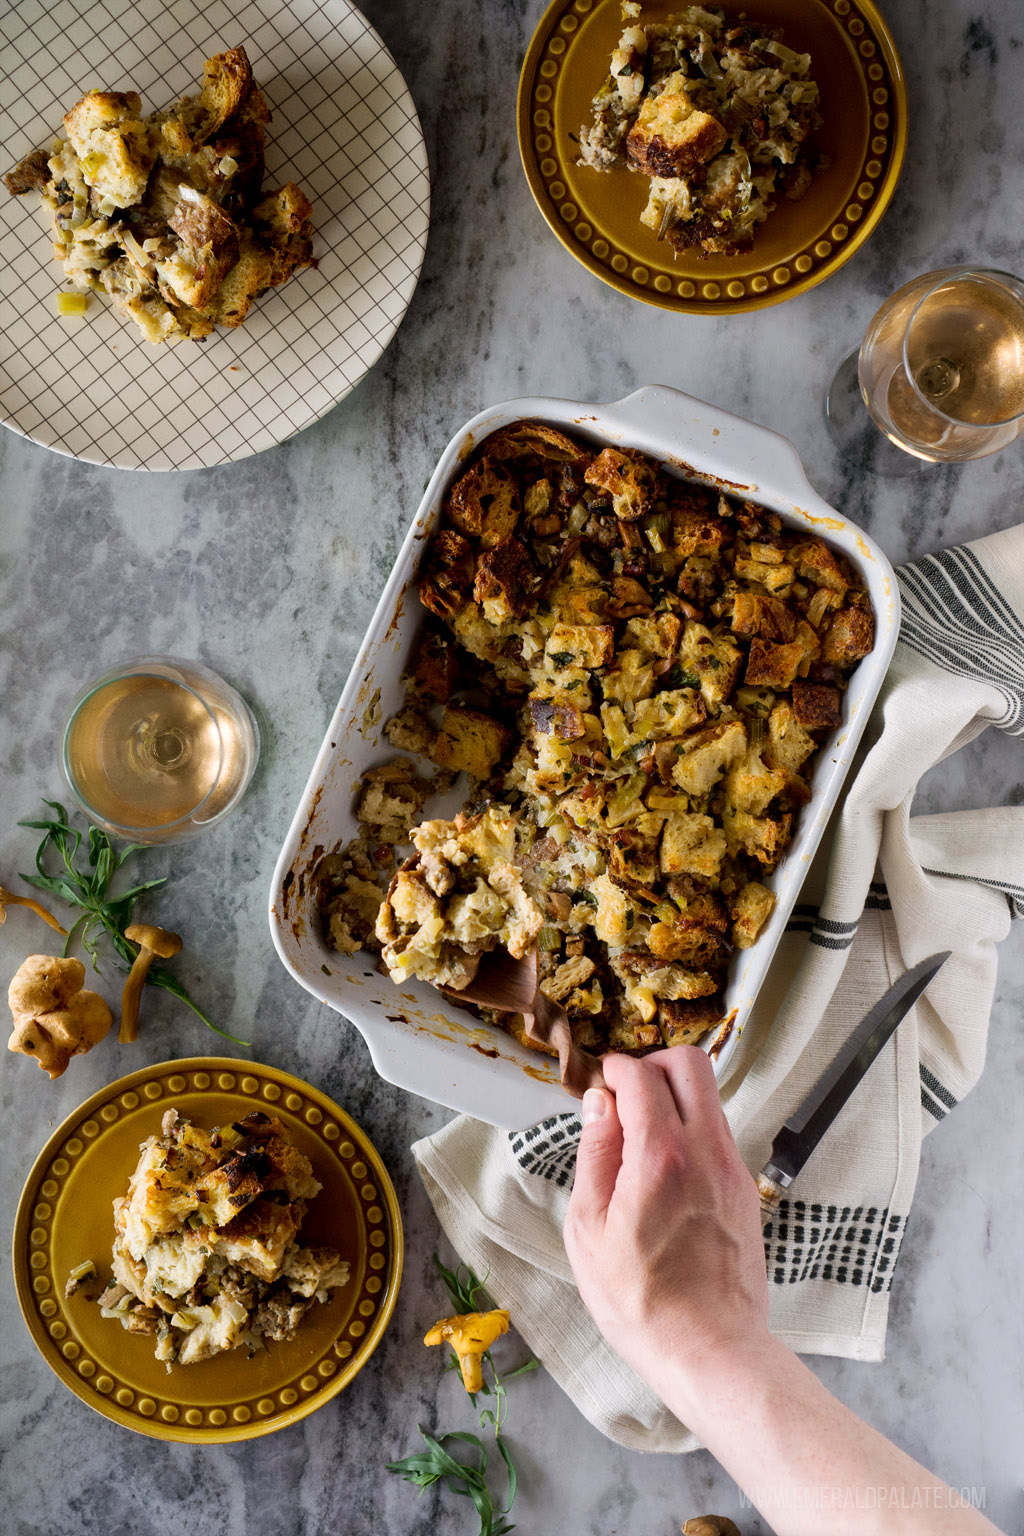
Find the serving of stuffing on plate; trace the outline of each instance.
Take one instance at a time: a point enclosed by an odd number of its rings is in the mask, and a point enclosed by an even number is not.
[[[609,75],[593,100],[592,119],[579,130],[580,163],[603,173],[625,168],[648,176],[651,190],[640,221],[679,251],[693,250],[700,255],[734,255],[751,247],[756,227],[768,217],[779,193],[796,200],[808,189],[812,174],[807,138],[819,124],[819,90],[811,75],[811,57],[783,44],[780,31],[695,5],[668,16],[663,22],[640,22],[641,5],[629,0],[622,8],[627,24],[611,56]]]
[[[206,1131],[171,1109],[163,1117],[160,1135],[147,1138],[125,1196],[115,1199],[112,1279],[98,1300],[104,1314],[129,1331],[154,1337],[156,1358],[167,1363],[192,1364],[244,1344],[251,1350],[293,1337],[303,1317],[316,1302],[328,1302],[332,1290],[348,1284],[350,1267],[332,1248],[302,1246],[298,1239],[308,1203],[321,1189],[308,1158],[291,1143],[281,1122],[256,1110],[234,1124]]]
[[[810,774],[817,748],[841,722],[848,675],[875,642],[869,595],[845,558],[825,541],[753,502],[678,477],[638,450],[589,444],[540,422],[519,422],[491,434],[465,463],[445,499],[443,519],[420,560],[418,591],[428,616],[412,659],[406,704],[384,728],[401,757],[366,772],[356,808],[362,834],[319,865],[318,890],[326,940],[342,953],[375,948],[396,983],[417,976],[456,994],[471,983],[482,955],[500,945],[519,957],[536,947],[539,986],[568,1013],[574,1045],[596,1055],[694,1042],[723,1020],[722,990],[732,950],[754,944],[775,906],[769,879],[791,839],[796,816],[811,797]],[[471,789],[455,819],[424,819],[425,803],[463,771]],[[521,1015],[479,1010],[530,1046]],[[437,768],[433,781],[419,770],[427,760]]]
[[[244,48],[237,47],[207,60],[199,93],[143,118],[138,93],[90,90],[66,114],[50,151],[35,149],[4,178],[8,191],[17,195],[38,189],[51,220],[55,256],[75,291],[106,291],[120,315],[133,321],[148,342],[202,340],[219,325],[231,328],[241,325],[257,297],[315,261],[312,252],[312,208],[304,193],[292,182],[263,192],[265,128],[271,113],[254,77]]]

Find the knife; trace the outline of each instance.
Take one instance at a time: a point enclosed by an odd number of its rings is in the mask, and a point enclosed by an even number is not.
[[[895,1030],[952,952],[946,951],[928,957],[899,979],[861,1021],[798,1109],[792,1114],[773,1141],[771,1154],[757,1178],[763,1225],[775,1216],[782,1194],[787,1190]]]

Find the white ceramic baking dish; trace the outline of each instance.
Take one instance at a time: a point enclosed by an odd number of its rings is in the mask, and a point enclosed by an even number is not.
[[[877,619],[876,648],[854,671],[846,697],[843,723],[817,756],[812,779],[812,802],[801,812],[797,833],[772,879],[778,903],[757,945],[735,955],[724,1001],[730,1023],[712,1052],[719,1074],[728,1062],[791,912],[808,866],[836,801],[896,643],[899,614],[898,588],[887,556],[856,526],[841,517],[811,489],[793,445],[779,435],[667,387],[648,385],[616,403],[595,405],[536,397],[507,401],[479,413],[457,433],[441,456],[397,559],[324,741],[279,858],[271,890],[270,916],[273,939],[285,966],[308,991],[353,1022],[365,1039],[378,1073],[401,1088],[511,1130],[572,1106],[558,1081],[557,1065],[450,1004],[424,982],[396,985],[377,972],[375,955],[340,956],[326,945],[319,930],[312,875],[321,856],[357,834],[354,807],[360,774],[395,755],[383,732],[384,722],[402,705],[402,675],[422,618],[414,582],[419,554],[439,522],[444,494],[466,457],[491,432],[521,418],[541,420],[597,443],[637,447],[684,475],[750,498],[780,513],[787,524],[815,531],[843,551],[866,583]]]

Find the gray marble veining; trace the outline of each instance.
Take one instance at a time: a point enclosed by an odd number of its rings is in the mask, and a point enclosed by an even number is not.
[[[366,0],[364,7],[402,66],[422,115],[433,172],[433,225],[421,283],[402,327],[382,362],[348,399],[306,433],[257,459],[213,471],[145,477],[69,462],[5,432],[0,437],[0,878],[29,867],[34,841],[13,824],[60,791],[56,734],[69,700],[85,677],[135,652],[194,654],[232,679],[256,706],[265,734],[264,758],[244,806],[204,840],[146,856],[146,871],[171,875],[159,915],[189,936],[180,972],[211,1011],[252,1039],[255,1057],[305,1076],[345,1105],[370,1133],[393,1173],[406,1222],[409,1256],[398,1310],[381,1348],[340,1398],[298,1426],[256,1443],[203,1450],[149,1441],[101,1420],[63,1389],[35,1352],[8,1284],[0,1296],[2,1536],[166,1535],[369,1536],[372,1531],[469,1533],[472,1512],[384,1475],[383,1460],[416,1448],[416,1426],[473,1427],[461,1390],[418,1342],[441,1302],[430,1271],[439,1231],[412,1168],[409,1141],[442,1123],[445,1113],[378,1080],[357,1032],[290,981],[272,951],[265,912],[272,866],[361,636],[432,465],[452,432],[480,406],[526,392],[611,400],[643,382],[672,383],[789,435],[821,493],[872,532],[895,561],[1015,523],[1024,515],[1024,464],[1020,444],[991,459],[892,482],[852,472],[833,452],[820,409],[826,382],[885,294],[916,273],[966,259],[1019,270],[1024,199],[1024,119],[1017,108],[1024,28],[1013,0],[892,0],[885,8],[907,72],[912,128],[906,172],[880,230],[835,277],[801,298],[754,316],[714,319],[665,316],[604,288],[554,242],[533,205],[519,166],[513,123],[517,73],[541,0]],[[1015,1186],[1024,1148],[1019,1110],[1024,1054],[1019,1018],[1024,952],[1016,930],[1004,946],[986,1073],[976,1091],[925,1143],[919,1188],[894,1288],[887,1360],[878,1366],[824,1359],[813,1366],[839,1395],[958,1487],[984,1489],[988,1513],[1008,1531],[1020,1531],[1024,1358],[1018,1299],[1024,1225]],[[523,1473],[516,1525],[534,1536],[669,1536],[688,1515],[709,1510],[732,1514],[746,1536],[767,1531],[709,1455],[643,1459],[605,1443],[542,1373],[513,1384],[510,1435]],[[222,1047],[191,1015],[165,996],[150,998],[140,1043],[124,1049],[109,1040],[53,1084],[21,1058],[2,1056],[5,1234],[33,1157],[56,1123],[111,1077],[147,1063]],[[991,732],[926,778],[921,809],[1021,803],[1020,743]],[[0,974],[8,976],[40,935],[16,912],[0,932]]]

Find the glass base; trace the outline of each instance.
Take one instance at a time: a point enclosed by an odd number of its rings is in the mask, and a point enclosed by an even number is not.
[[[825,415],[830,434],[843,456],[852,463],[870,472],[889,477],[910,477],[938,468],[938,464],[921,459],[897,447],[878,427],[865,406],[859,383],[858,368],[859,351],[853,351],[840,365],[833,379],[825,401]]]

